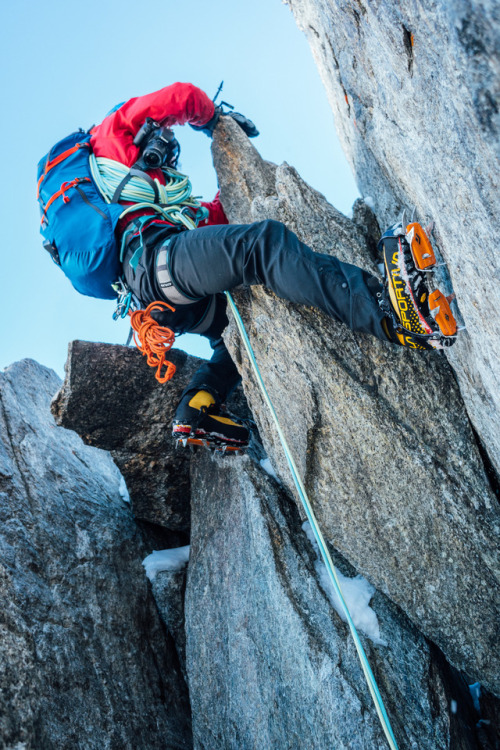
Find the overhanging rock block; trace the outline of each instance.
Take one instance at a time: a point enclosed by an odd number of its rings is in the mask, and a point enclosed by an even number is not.
[[[174,530],[188,531],[189,527],[189,458],[185,451],[174,452],[175,446],[171,438],[171,423],[182,391],[201,361],[179,350],[170,350],[169,357],[178,369],[174,378],[166,384],[159,384],[154,377],[154,371],[136,348],[79,341],[74,341],[69,346],[65,383],[51,405],[58,424],[77,431],[87,444],[110,451],[126,480],[136,518]]]

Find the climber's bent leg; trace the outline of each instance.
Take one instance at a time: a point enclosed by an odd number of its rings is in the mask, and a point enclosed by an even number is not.
[[[268,220],[252,224],[210,226],[177,235],[171,240],[169,262],[174,282],[182,292],[195,299],[231,289],[241,284],[250,285],[261,284],[269,288],[279,296],[292,302],[319,308],[336,320],[342,321],[355,331],[370,333],[383,340],[388,340],[381,323],[384,316],[379,307],[376,295],[382,288],[381,284],[370,274],[353,265],[341,262],[333,256],[314,252],[281,222]]]

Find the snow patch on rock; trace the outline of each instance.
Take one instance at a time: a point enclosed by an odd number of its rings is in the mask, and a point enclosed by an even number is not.
[[[339,570],[335,568],[341,591],[355,626],[358,629],[378,645],[388,645],[380,636],[380,628],[376,612],[368,605],[376,589],[364,578],[360,575],[350,578],[343,575]],[[327,569],[320,556],[319,548],[310,524],[307,520],[302,526],[317,555],[315,566],[321,585],[335,610],[345,623],[346,618],[338,596],[328,573]]]
[[[126,484],[125,477],[121,476],[119,488],[119,493],[124,502],[129,503],[130,503],[130,497],[128,489]]]
[[[157,573],[164,571],[173,571],[182,569],[188,563],[189,559],[190,545],[186,546],[158,551],[154,551],[144,559],[142,563],[145,569],[147,577],[152,581],[156,578]]]

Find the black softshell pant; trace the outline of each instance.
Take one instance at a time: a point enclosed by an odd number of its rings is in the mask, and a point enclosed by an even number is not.
[[[239,375],[221,338],[221,333],[227,322],[225,311],[225,298],[218,293],[243,285],[263,284],[282,298],[292,302],[318,308],[337,321],[342,322],[355,331],[367,333],[388,341],[380,323],[384,315],[379,308],[376,295],[382,288],[377,279],[354,265],[341,262],[335,257],[314,252],[283,224],[272,219],[247,225],[217,225],[180,233],[172,238],[169,245],[169,266],[173,281],[178,290],[194,300],[217,294],[218,309],[211,327],[202,334],[208,337],[214,350],[213,358],[201,366],[185,392],[206,389],[222,402],[238,382]]]

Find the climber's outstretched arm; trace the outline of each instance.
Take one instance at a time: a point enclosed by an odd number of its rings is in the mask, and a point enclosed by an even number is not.
[[[131,167],[140,156],[139,148],[133,144],[133,139],[148,116],[162,125],[170,127],[187,123],[201,127],[213,118],[215,109],[212,101],[202,90],[190,83],[175,83],[156,92],[129,100],[105,118],[102,123],[93,129],[91,143],[95,156],[111,158]]]

